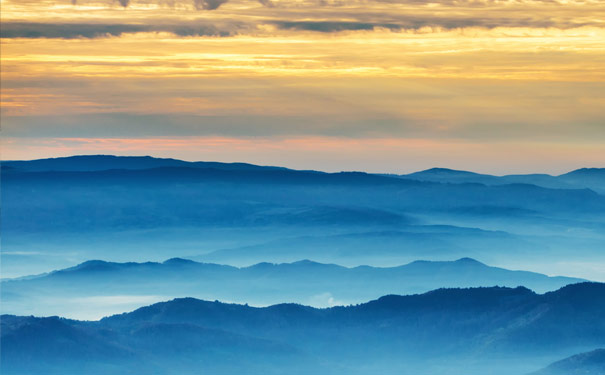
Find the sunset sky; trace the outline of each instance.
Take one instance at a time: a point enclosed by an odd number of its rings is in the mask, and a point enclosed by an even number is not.
[[[499,174],[537,172],[559,174],[578,167],[605,167],[605,0],[317,0],[184,0],[1,0],[2,159],[26,159],[83,154],[149,155],[194,160],[238,161],[331,171],[354,170],[403,173],[438,166]]]

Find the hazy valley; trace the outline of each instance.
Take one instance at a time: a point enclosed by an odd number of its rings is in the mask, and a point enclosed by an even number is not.
[[[490,176],[439,168],[408,175],[382,175],[357,172],[328,173],[251,165],[183,161],[142,157],[89,156],[2,163],[2,372],[8,374],[131,374],[246,373],[405,374],[600,375],[604,365],[600,349],[605,345],[605,271],[605,196],[602,189],[604,169],[583,169],[562,175]]]

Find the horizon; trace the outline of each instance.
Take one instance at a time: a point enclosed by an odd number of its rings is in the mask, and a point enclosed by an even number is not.
[[[305,167],[297,168],[286,165],[274,164],[262,164],[241,160],[228,161],[218,160],[183,159],[169,156],[158,156],[146,154],[115,154],[91,153],[89,154],[77,154],[63,155],[30,159],[6,159],[3,157],[0,162],[31,161],[80,157],[100,156],[145,158],[146,157],[157,159],[169,159],[195,163],[196,162],[221,163],[228,164],[249,164],[264,167],[279,167],[293,170],[302,171],[308,170],[328,173],[353,172],[359,172],[371,174],[398,175],[404,175],[438,169],[460,172],[468,172],[478,174],[484,174],[498,177],[502,177],[510,175],[521,175],[544,174],[555,177],[575,171],[587,169],[605,169],[605,163],[601,166],[581,166],[567,170],[560,170],[556,173],[548,173],[545,171],[540,171],[536,170],[524,173],[500,173],[467,169],[452,168],[441,166],[434,166],[422,169],[414,169],[410,166],[409,169],[398,171],[382,171],[378,170],[374,171],[355,169],[321,169],[314,167]]]
[[[53,2],[2,0],[2,156],[8,159],[25,160],[89,152],[115,154],[146,154],[190,160],[241,160],[256,164],[278,164],[297,169],[352,170],[399,173],[439,166],[497,174],[544,172],[554,174],[591,165],[605,165],[605,123],[604,26],[605,6],[584,0],[556,1],[380,1],[182,0],[168,2],[161,0],[60,0]]]

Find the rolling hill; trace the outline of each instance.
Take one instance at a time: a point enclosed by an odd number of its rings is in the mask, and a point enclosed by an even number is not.
[[[97,374],[112,368],[120,368],[119,373],[138,373],[152,367],[155,374],[191,374],[200,372],[227,373],[247,368],[248,372],[277,373],[287,370],[333,374],[360,373],[412,374],[421,371],[425,374],[454,374],[463,371],[467,374],[524,374],[544,366],[545,362],[587,346],[598,347],[605,344],[605,283],[579,283],[544,294],[537,294],[525,288],[501,288],[441,289],[418,295],[401,296],[389,295],[363,304],[320,309],[294,304],[283,304],[262,308],[185,298],[154,304],[131,312],[91,322],[49,318],[2,316],[2,355],[2,374],[13,374],[41,371],[68,375],[83,372]]]
[[[515,287],[522,285],[539,292],[553,291],[565,285],[586,281],[581,279],[564,277],[550,277],[537,273],[522,271],[513,271],[489,266],[467,257],[454,261],[417,261],[398,267],[379,267],[361,266],[349,268],[331,264],[323,264],[307,260],[283,264],[262,263],[240,268],[218,264],[200,263],[184,259],[174,258],[164,262],[122,263],[99,261],[88,261],[77,266],[37,276],[2,281],[1,289],[4,312],[22,315],[59,315],[73,318],[94,317],[98,318],[144,305],[147,300],[188,296],[211,300],[221,300],[263,306],[284,302],[291,302],[320,307],[359,303],[388,294],[408,294],[425,292],[442,287],[480,287],[500,286]],[[84,300],[91,303],[93,299],[111,301],[116,295],[125,301],[131,295],[133,303],[126,305],[114,304],[85,306]]]

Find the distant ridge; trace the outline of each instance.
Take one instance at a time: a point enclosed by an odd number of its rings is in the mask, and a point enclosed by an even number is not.
[[[171,158],[161,158],[149,156],[121,156],[105,154],[97,154],[95,155],[80,155],[30,160],[8,160],[2,162],[2,167],[11,170],[15,169],[23,171],[35,172],[46,171],[73,171],[77,172],[111,170],[116,169],[148,169],[166,167],[179,167],[210,168],[230,170],[256,170],[268,168],[286,170],[290,168],[274,166],[263,166],[243,162],[187,161]],[[605,177],[605,168],[581,168],[556,176],[545,174],[522,174],[498,176],[473,172],[469,171],[438,167],[402,175],[382,174],[386,176],[396,176],[417,179],[423,179],[427,180],[457,178],[463,179],[468,178],[488,178],[494,181],[528,177],[540,177],[549,178],[579,176]]]
[[[358,303],[387,294],[408,294],[421,293],[441,287],[456,287],[501,286],[514,287],[522,285],[539,292],[553,291],[565,285],[586,281],[581,279],[565,277],[551,277],[537,273],[522,271],[513,271],[489,266],[470,258],[462,258],[455,261],[415,261],[402,266],[381,268],[368,266],[346,267],[307,260],[279,264],[264,262],[241,268],[211,263],[202,263],[180,258],[172,258],[163,262],[119,263],[96,260],[87,261],[75,266],[41,275],[2,281],[1,286],[4,311],[16,313],[23,311],[35,311],[42,304],[37,301],[55,296],[63,299],[63,304],[58,306],[55,314],[70,310],[65,305],[71,301],[78,301],[89,296],[117,295],[152,296],[181,296],[186,295],[206,299],[226,300],[263,306],[285,301],[324,307],[341,304]],[[46,311],[39,312],[47,315],[50,307],[46,304]],[[117,311],[109,309],[108,313]]]
[[[509,177],[511,178],[525,176],[530,176],[535,177],[539,176],[546,177],[560,177],[574,175],[580,175],[601,176],[605,175],[605,168],[581,168],[558,175],[542,174],[512,174],[499,176],[468,171],[437,167],[433,167],[428,169],[399,176],[423,176],[421,177],[438,176],[440,175],[445,177],[449,176],[468,177],[484,177],[505,178]]]
[[[227,170],[235,170],[286,169],[282,167],[260,166],[251,164],[238,162],[234,163],[212,162],[191,162],[169,158],[157,158],[149,156],[125,156],[103,155],[78,155],[74,156],[42,159],[27,161],[4,161],[2,164],[3,168],[7,167],[16,170],[31,172],[58,171],[71,172],[87,172],[120,169],[134,170],[170,167],[211,168]]]
[[[499,185],[521,183],[535,185],[548,188],[570,189],[589,188],[600,193],[605,193],[605,168],[583,168],[572,171],[556,176],[545,174],[521,174],[498,176],[444,168],[433,168],[409,174],[401,175],[398,177],[423,181],[450,183],[478,183],[488,185]]]
[[[169,158],[157,158],[149,156],[80,155],[73,156],[33,160],[27,161],[4,161],[1,168],[6,172],[88,172],[114,170],[144,170],[148,169],[184,167],[189,168],[208,168],[220,170],[231,171],[293,170],[284,167],[268,166],[262,166],[240,162],[231,163],[198,161],[192,162]],[[496,185],[520,183],[535,185],[548,188],[565,189],[589,188],[601,193],[605,193],[605,168],[582,168],[556,176],[545,174],[525,174],[497,176],[467,171],[436,167],[421,171],[403,175],[381,174],[381,176],[430,182],[453,183],[478,183],[488,185]],[[303,171],[306,172],[323,173],[318,171]]]
[[[464,178],[489,177],[497,177],[490,175],[467,171],[461,170],[457,170],[446,168],[441,168],[435,167],[426,170],[420,171],[405,175],[404,176],[412,177],[425,178]]]
[[[605,168],[581,168],[561,175],[560,176],[580,175],[589,176],[587,175],[594,176],[601,176],[605,175]]]
[[[409,270],[416,272],[424,267],[428,270],[443,270],[449,268],[453,269],[470,266],[475,267],[479,272],[488,270],[496,272],[500,275],[510,275],[527,276],[561,281],[570,283],[587,281],[582,279],[558,276],[547,276],[542,274],[526,271],[511,271],[503,268],[491,267],[470,257],[465,257],[452,261],[440,261],[418,260],[405,265],[389,267],[376,267],[364,265],[353,267],[347,267],[334,264],[328,264],[305,259],[288,263],[277,263],[263,262],[245,267],[237,267],[212,263],[203,263],[188,259],[175,257],[162,262],[146,262],[142,263],[132,262],[119,263],[100,260],[89,260],[72,267],[54,271],[40,275],[26,276],[27,280],[34,280],[69,275],[83,274],[87,272],[105,272],[122,271],[129,272],[135,269],[142,270],[176,270],[183,267],[196,268],[201,272],[207,267],[242,271],[263,270],[269,267],[276,270],[283,269],[291,270],[295,268],[303,269],[307,268],[322,269],[328,272],[335,269],[346,272],[354,273],[360,270],[367,272],[371,270],[375,272],[387,272],[391,273],[400,272],[404,273]],[[3,279],[2,282],[11,282],[11,279]],[[434,277],[434,273],[427,276]]]

